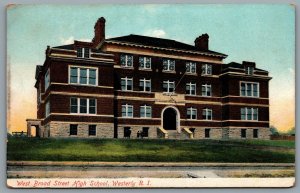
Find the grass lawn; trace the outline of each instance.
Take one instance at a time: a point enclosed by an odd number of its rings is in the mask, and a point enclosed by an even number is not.
[[[211,140],[162,140],[158,139],[152,140],[144,140],[104,139],[54,139],[50,138],[46,139],[30,138],[9,138],[7,145],[7,160],[24,161],[94,161],[147,162],[235,162],[237,163],[242,162],[295,163],[295,142],[291,141],[278,141],[242,140],[227,141]]]

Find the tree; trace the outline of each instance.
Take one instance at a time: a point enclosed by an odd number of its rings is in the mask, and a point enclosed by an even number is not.
[[[288,132],[288,134],[294,136],[295,134],[295,127],[292,127]]]
[[[271,134],[274,135],[278,136],[279,134],[278,129],[274,126],[271,125],[270,128]]]

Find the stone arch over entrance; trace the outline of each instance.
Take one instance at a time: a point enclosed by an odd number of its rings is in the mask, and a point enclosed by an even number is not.
[[[180,114],[179,110],[175,107],[173,106],[168,106],[164,108],[161,113],[161,127],[165,129],[166,130],[177,130],[180,134]]]

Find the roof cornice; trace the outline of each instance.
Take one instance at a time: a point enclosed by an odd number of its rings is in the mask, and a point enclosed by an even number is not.
[[[109,40],[105,40],[105,43],[109,43],[113,44],[124,45],[128,46],[139,47],[155,49],[162,50],[173,51],[186,53],[202,55],[206,56],[210,56],[223,58],[223,59],[227,57],[227,55],[223,54],[216,54],[204,52],[191,51],[187,50],[177,49],[165,48],[159,47],[149,46],[138,44],[137,44],[130,42],[119,41]]]

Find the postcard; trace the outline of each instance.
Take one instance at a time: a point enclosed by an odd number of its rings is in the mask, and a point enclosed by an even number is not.
[[[7,71],[8,83],[7,168],[7,186],[14,188],[179,188],[228,187],[293,187],[295,180],[295,6],[286,4],[251,4],[245,5],[239,4],[179,4],[109,5],[98,4],[94,5],[7,5]]]

